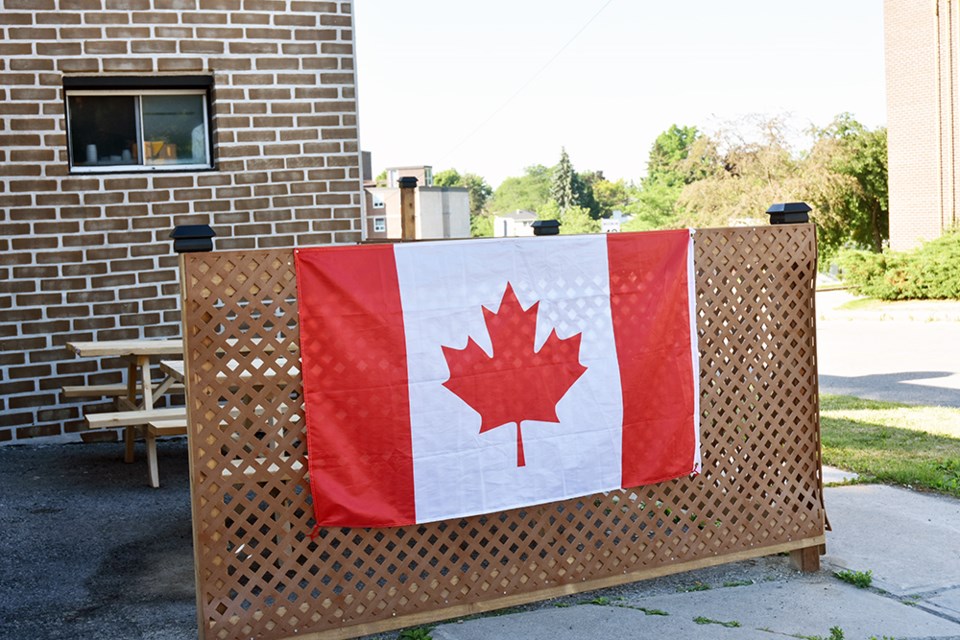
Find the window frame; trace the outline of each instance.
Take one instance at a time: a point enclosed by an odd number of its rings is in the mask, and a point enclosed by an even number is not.
[[[373,233],[386,233],[386,218],[382,216],[378,216],[373,218]],[[378,226],[382,226],[382,228],[378,228]]]
[[[209,86],[172,86],[164,87],[133,84],[128,86],[126,82],[119,86],[110,86],[110,82],[99,88],[95,84],[89,88],[78,82],[76,87],[65,81],[64,86],[65,121],[68,169],[70,174],[141,173],[197,171],[209,171],[215,168],[213,153],[213,127],[211,111]],[[86,166],[74,165],[73,143],[71,129],[70,96],[132,96],[137,98],[134,115],[137,137],[137,164],[117,164]],[[201,95],[202,113],[204,127],[207,163],[172,163],[146,164],[144,160],[143,119],[143,102],[141,97],[152,95]]]
[[[385,209],[385,198],[380,194],[375,192],[371,192],[371,196],[372,208],[377,209]]]

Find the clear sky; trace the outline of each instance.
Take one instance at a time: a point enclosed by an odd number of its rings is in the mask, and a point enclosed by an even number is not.
[[[751,114],[787,115],[796,126],[825,125],[838,113],[848,111],[869,127],[885,124],[882,0],[731,0],[725,3],[714,0],[446,0],[359,0],[355,3],[360,140],[363,149],[372,152],[375,173],[388,166],[433,165],[435,172],[450,167],[483,175],[492,186],[532,164],[555,165],[563,145],[577,170],[602,170],[606,178],[636,180],[643,175],[650,147],[657,135],[674,123],[709,130],[728,120]]]

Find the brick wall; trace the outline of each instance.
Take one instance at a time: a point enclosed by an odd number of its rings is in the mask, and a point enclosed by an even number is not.
[[[958,38],[960,22],[960,6],[952,0],[886,0],[884,8],[887,99],[891,245],[893,249],[904,250],[915,247],[923,240],[939,237],[943,230],[959,222],[957,194],[960,162],[960,103],[958,99]]]
[[[217,233],[215,249],[240,249],[359,241],[361,234],[361,201],[351,2],[292,0],[0,0],[0,256],[0,443],[83,430],[81,403],[61,400],[58,390],[62,385],[120,382],[119,363],[76,358],[63,347],[70,340],[179,336],[176,259],[168,235],[176,224],[210,224]],[[70,174],[67,159],[63,81],[65,76],[157,75],[212,75],[214,170],[170,173]]]

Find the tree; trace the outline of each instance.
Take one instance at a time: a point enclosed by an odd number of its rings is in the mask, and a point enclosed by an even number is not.
[[[539,219],[548,220],[559,220],[560,224],[560,234],[576,234],[597,233],[601,230],[599,220],[594,219],[586,208],[575,205],[561,213],[556,202],[551,201],[538,212]]]
[[[573,187],[575,202],[578,206],[582,207],[588,210],[591,217],[596,220],[601,217],[601,206],[596,198],[595,189],[597,184],[604,181],[603,171],[594,171],[575,172],[574,176]]]
[[[871,131],[847,113],[841,113],[825,128],[812,130],[815,142],[804,164],[804,197],[813,208],[821,243],[830,253],[846,244],[879,253],[889,237],[888,176],[887,169],[887,131],[882,127]]]
[[[494,214],[501,213],[508,213],[520,210],[538,211],[550,201],[550,169],[542,165],[535,165],[525,168],[523,176],[508,177],[498,186],[488,204],[489,211]]]
[[[592,193],[598,209],[598,217],[603,218],[610,217],[615,210],[625,211],[630,203],[631,199],[631,195],[627,185],[622,179],[615,182],[609,181],[602,178],[592,184]]]
[[[624,213],[628,213],[633,217],[623,225],[622,231],[641,231],[670,228],[681,226],[676,210],[676,204],[682,189],[662,182],[653,181],[640,188],[632,190],[631,199],[624,209]]]
[[[458,171],[454,168],[450,168],[433,174],[433,185],[439,187],[457,187],[462,186],[462,178]]]
[[[629,210],[634,217],[625,228],[629,230],[642,230],[664,228],[680,224],[680,212],[678,208],[678,201],[685,186],[704,178],[710,173],[712,149],[709,143],[696,127],[673,124],[656,138],[650,150],[647,165],[647,174],[644,178]]]
[[[566,150],[562,147],[561,157],[558,163],[554,168],[552,172],[552,181],[550,191],[550,195],[552,200],[557,203],[561,214],[577,203],[576,199],[575,184],[576,176]]]
[[[702,135],[696,127],[690,126],[681,127],[674,124],[658,136],[651,148],[647,164],[647,175],[644,182],[655,182],[670,186],[682,186],[703,178],[708,171],[708,164],[696,153],[690,153],[698,149],[697,142],[702,139]]]
[[[484,213],[488,202],[493,192],[491,187],[481,175],[467,172],[461,176],[461,186],[468,188],[470,200],[471,215],[478,216]]]
[[[433,178],[434,186],[443,187],[459,187],[466,188],[469,193],[471,216],[481,215],[484,211],[486,205],[492,194],[492,189],[482,176],[472,173],[465,173],[461,175],[454,167],[435,173]]]
[[[589,210],[580,206],[575,205],[570,207],[561,215],[560,220],[561,224],[560,229],[560,234],[577,234],[598,233],[600,230],[600,223],[591,216]]]
[[[493,215],[481,214],[475,216],[471,216],[471,237],[493,237]]]
[[[840,114],[827,127],[811,129],[813,144],[809,151],[797,152],[788,141],[797,138],[781,118],[755,118],[730,124],[694,143],[703,145],[695,159],[700,178],[684,186],[675,207],[680,222],[696,226],[726,225],[739,220],[762,219],[767,208],[775,202],[806,201],[813,207],[811,216],[817,227],[821,264],[825,264],[843,247],[848,246],[880,252],[888,236],[886,130],[882,128],[871,131],[847,114]],[[688,167],[693,154],[692,150],[687,159]]]
[[[799,157],[789,145],[789,132],[782,118],[753,118],[744,119],[721,128],[711,136],[698,160],[706,176],[685,185],[677,202],[676,210],[680,222],[694,226],[724,226],[740,221],[765,219],[764,212],[772,203],[802,200]]]

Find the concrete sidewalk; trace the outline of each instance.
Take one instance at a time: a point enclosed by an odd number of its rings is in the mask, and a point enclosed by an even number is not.
[[[502,637],[552,640],[603,639],[726,638],[731,640],[830,637],[830,628],[839,627],[847,640],[877,638],[960,638],[960,501],[879,485],[853,485],[826,489],[826,504],[834,531],[828,534],[828,553],[818,574],[800,574],[786,570],[786,557],[760,559],[558,600],[535,610],[439,625],[430,633],[435,640],[477,640]],[[838,579],[832,573],[841,569],[873,572],[873,587],[863,590]]]
[[[504,637],[561,640],[578,638],[740,638],[829,637],[831,627],[842,627],[846,638],[960,638],[960,501],[877,485],[850,485],[826,489],[827,509],[833,527],[823,570],[808,576],[790,570],[786,556],[762,558],[531,605],[520,611],[437,625],[431,633],[436,640],[463,640]],[[119,444],[24,446],[0,447],[0,594],[0,639],[182,640],[197,637],[185,440],[160,442],[161,489],[148,488],[141,444],[137,464],[124,465]],[[875,588],[861,590],[832,576],[835,569],[873,570]],[[396,639],[398,631],[377,636]]]

